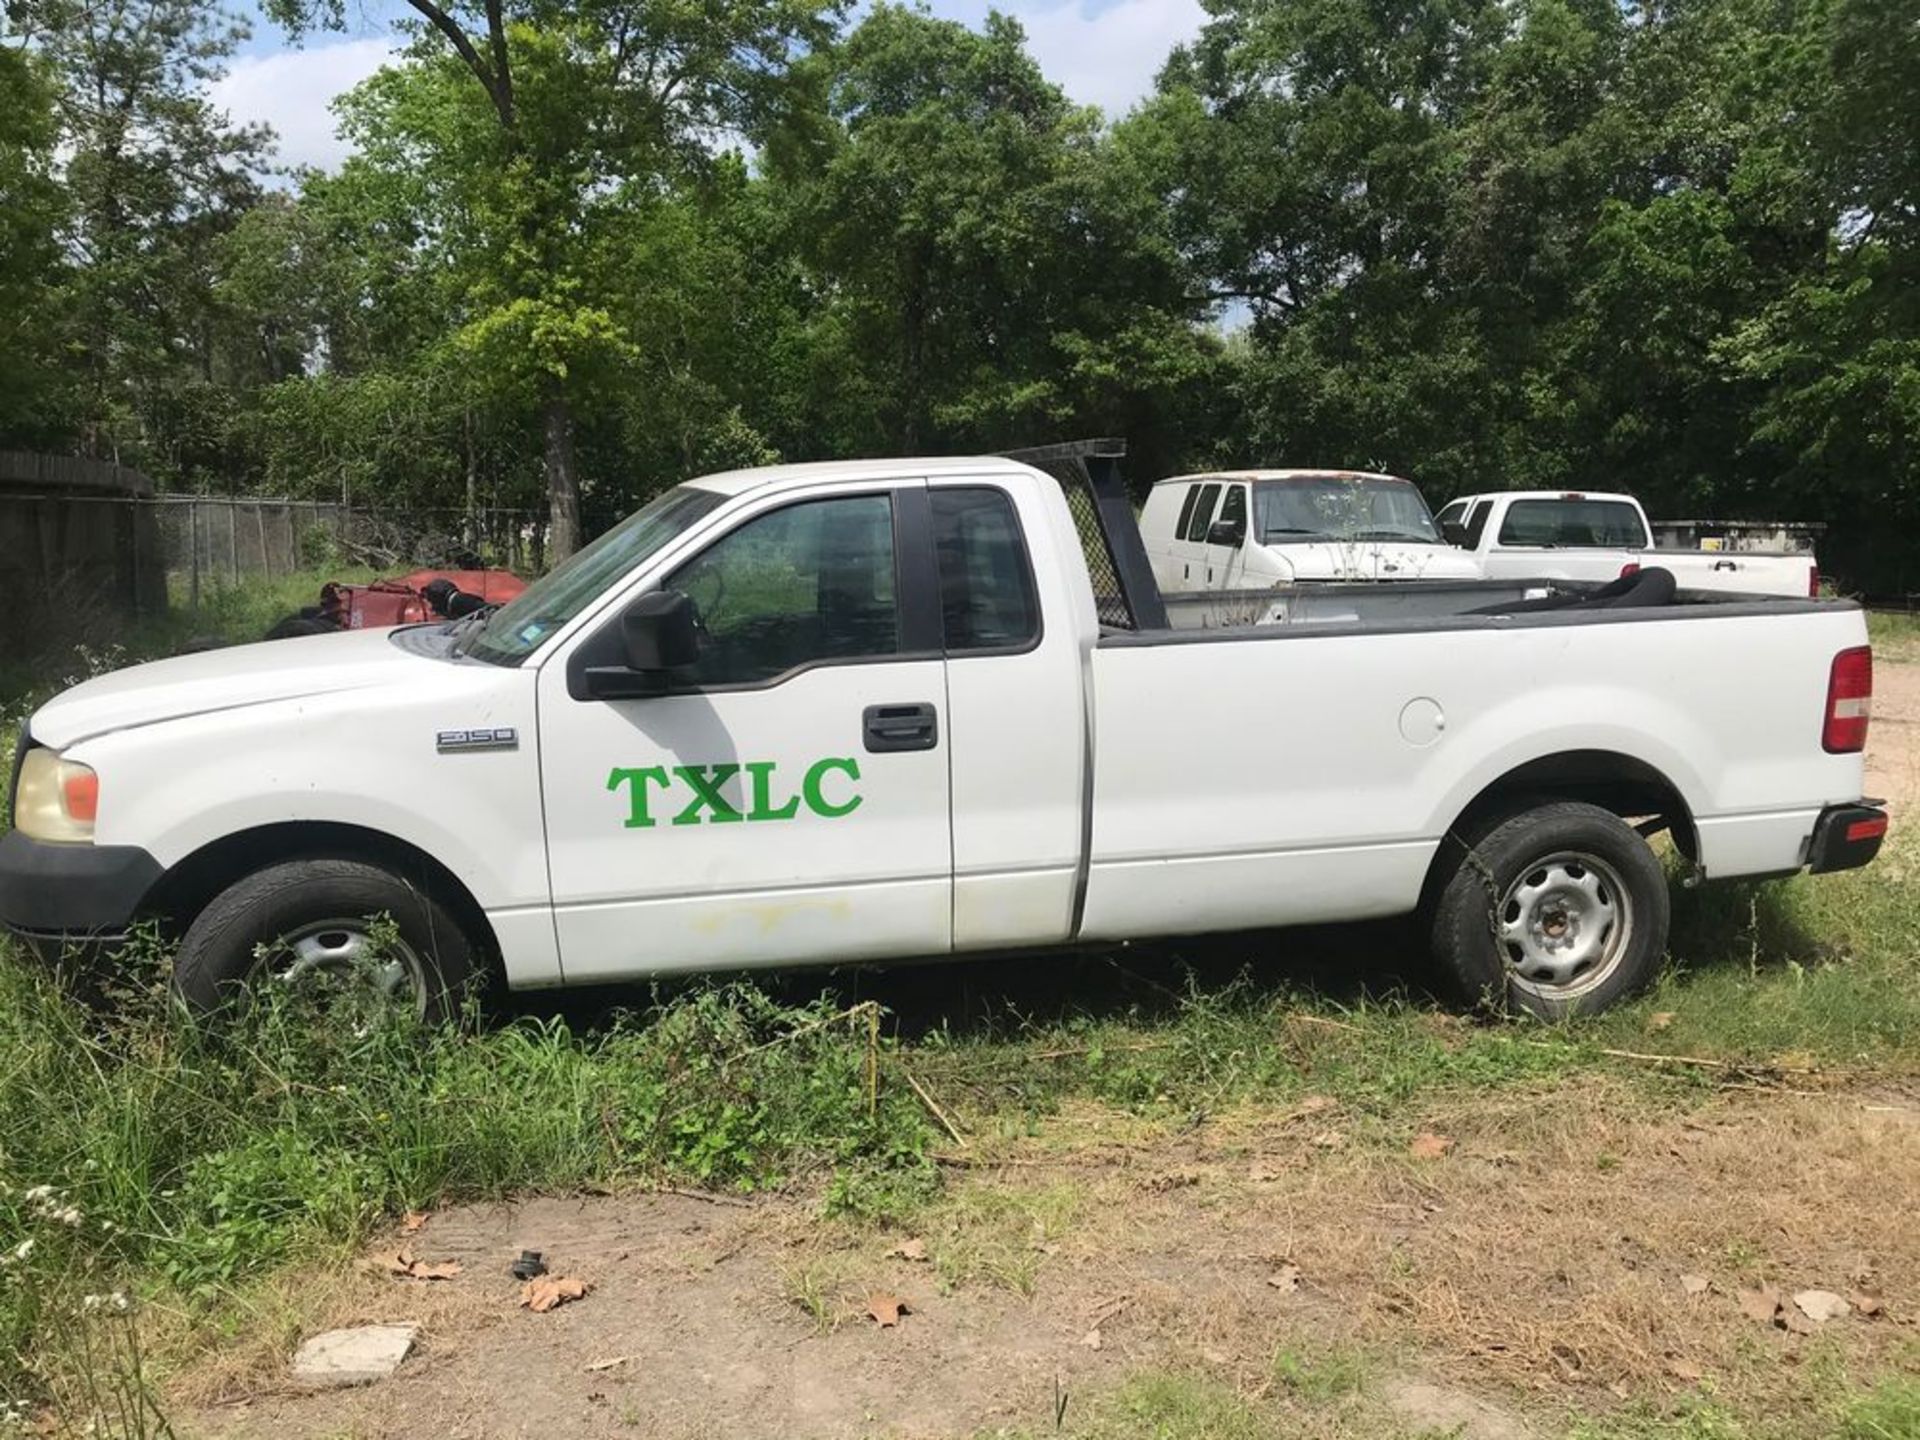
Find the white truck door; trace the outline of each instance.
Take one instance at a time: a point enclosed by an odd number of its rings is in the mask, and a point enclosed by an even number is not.
[[[693,600],[701,629],[700,661],[657,697],[614,701],[576,698],[564,662],[543,665],[539,685],[540,753],[555,920],[563,974],[569,983],[702,968],[943,953],[952,947],[952,866],[946,680],[932,576],[895,565],[897,555],[930,548],[924,482],[787,500],[748,516],[664,580]]]
[[[1240,589],[1246,584],[1247,559],[1250,543],[1248,534],[1250,522],[1247,485],[1230,483],[1224,491],[1216,525],[1223,522],[1236,525],[1240,538],[1237,544],[1209,544],[1210,588],[1226,591]]]
[[[1064,501],[1050,518],[1032,486],[1013,494],[985,478],[934,482],[931,492],[947,664],[953,777],[954,948],[983,949],[1061,942],[1071,938],[1083,829],[1088,732],[1080,639],[1070,620],[1075,608],[1061,564],[1035,571],[1028,539],[1039,549],[1054,532],[1073,533]]]

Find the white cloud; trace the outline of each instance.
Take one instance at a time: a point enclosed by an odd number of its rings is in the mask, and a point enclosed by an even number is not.
[[[333,99],[375,72],[394,55],[393,43],[385,38],[348,39],[238,58],[228,73],[211,87],[211,99],[237,122],[268,122],[279,135],[279,158],[282,163],[333,169],[344,159],[350,147],[335,134],[335,118],[328,107]]]
[[[1077,102],[1098,105],[1115,119],[1151,91],[1153,80],[1173,46],[1196,37],[1208,17],[1198,0],[1119,0],[1091,14],[1087,0],[1062,0],[1058,3],[1023,3],[1006,7],[1027,29],[1029,48],[1045,72]]]

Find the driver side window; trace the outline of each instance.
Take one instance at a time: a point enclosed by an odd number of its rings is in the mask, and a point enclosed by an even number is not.
[[[678,570],[666,583],[692,599],[700,629],[700,656],[684,683],[699,689],[765,684],[806,665],[898,654],[900,649],[894,561],[892,503],[888,495],[865,495],[804,502],[763,515],[727,535]]]

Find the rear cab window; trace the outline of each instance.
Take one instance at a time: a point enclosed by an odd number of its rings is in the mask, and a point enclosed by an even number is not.
[[[1516,547],[1646,549],[1647,537],[1636,508],[1628,502],[1585,499],[1530,499],[1511,502],[1497,536],[1499,545]]]
[[[945,646],[949,655],[1025,650],[1038,642],[1041,632],[1041,616],[1032,568],[1012,503],[1006,492],[990,487],[937,487],[930,492]]]

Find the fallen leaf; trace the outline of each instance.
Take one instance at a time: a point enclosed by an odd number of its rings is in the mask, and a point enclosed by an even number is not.
[[[1781,1299],[1778,1291],[1770,1287],[1763,1287],[1753,1290],[1744,1290],[1739,1293],[1738,1304],[1742,1313],[1751,1319],[1765,1323],[1771,1323],[1781,1308]]]
[[[1675,1012],[1654,1012],[1647,1017],[1646,1029],[1651,1032],[1665,1031],[1671,1027],[1677,1017]]]
[[[1422,1132],[1414,1137],[1409,1146],[1409,1152],[1415,1159],[1430,1160],[1442,1158],[1454,1148],[1455,1142],[1451,1137],[1431,1132]]]
[[[1783,1306],[1774,1321],[1775,1325],[1792,1333],[1805,1336],[1814,1334],[1820,1328],[1819,1323],[1792,1306]]]
[[[1667,1372],[1675,1378],[1687,1383],[1695,1383],[1704,1378],[1704,1371],[1696,1364],[1686,1359],[1676,1358],[1668,1361]]]
[[[588,1294],[591,1288],[589,1283],[578,1278],[543,1276],[524,1283],[519,1304],[535,1313],[546,1313],[561,1305],[582,1299]]]
[[[427,1281],[449,1280],[462,1273],[462,1266],[455,1261],[431,1262],[419,1260],[408,1251],[401,1251],[385,1259],[386,1267],[393,1275],[403,1278]]]
[[[1140,1181],[1140,1188],[1149,1192],[1162,1193],[1178,1189],[1196,1186],[1200,1183],[1200,1174],[1192,1171],[1165,1172]]]
[[[1103,1348],[1103,1338],[1101,1330],[1097,1327],[1085,1334],[1080,1343],[1085,1347],[1097,1351]]]
[[[891,1328],[898,1325],[902,1316],[913,1313],[907,1301],[899,1297],[882,1292],[876,1292],[868,1297],[867,1313],[882,1328]]]
[[[1809,1319],[1818,1322],[1840,1319],[1851,1313],[1852,1307],[1846,1299],[1831,1291],[1811,1289],[1794,1294],[1793,1299],[1794,1306]]]
[[[1266,1166],[1256,1166],[1249,1171],[1249,1180],[1254,1183],[1271,1183],[1281,1178],[1281,1172]]]
[[[1285,1294],[1297,1293],[1300,1283],[1300,1269],[1294,1264],[1285,1264],[1275,1273],[1267,1278],[1267,1284]]]
[[[1319,1148],[1330,1150],[1341,1149],[1346,1143],[1346,1138],[1341,1132],[1329,1130],[1318,1133],[1313,1136],[1310,1143]]]
[[[428,1218],[426,1212],[410,1211],[403,1218],[401,1226],[403,1233],[412,1234],[419,1232],[426,1223]]]
[[[1854,1309],[1863,1317],[1872,1317],[1880,1315],[1884,1312],[1884,1302],[1881,1297],[1861,1292],[1857,1292],[1848,1297]]]
[[[1695,1274],[1685,1274],[1680,1277],[1682,1287],[1686,1294],[1698,1296],[1707,1293],[1710,1288],[1710,1283],[1707,1277]]]
[[[913,1262],[925,1262],[929,1259],[925,1239],[911,1238],[893,1247],[888,1253],[889,1258],[898,1258]]]
[[[1200,1352],[1201,1358],[1210,1364],[1218,1366],[1226,1365],[1230,1358],[1225,1352],[1211,1347],[1201,1347]]]

